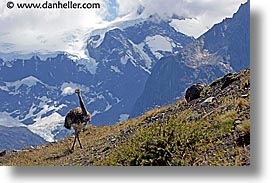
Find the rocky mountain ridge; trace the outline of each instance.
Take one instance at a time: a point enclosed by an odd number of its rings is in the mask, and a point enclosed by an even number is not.
[[[250,66],[250,53],[249,32],[250,28],[249,24],[250,10],[249,2],[248,2],[240,6],[239,10],[234,14],[232,18],[227,18],[220,23],[215,25],[199,38],[186,46],[179,52],[160,59],[155,66],[151,74],[146,83],[143,93],[137,100],[130,116],[133,117],[141,115],[144,112],[156,106],[160,106],[168,104],[177,100],[186,89],[193,84],[198,83],[208,84],[217,78],[228,73],[237,72]]]

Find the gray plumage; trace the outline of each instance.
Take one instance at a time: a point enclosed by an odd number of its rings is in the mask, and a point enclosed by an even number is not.
[[[75,136],[72,148],[71,149],[73,150],[77,138],[81,149],[82,147],[79,137],[79,134],[85,127],[89,123],[91,119],[91,115],[90,114],[87,110],[84,103],[80,93],[80,90],[76,88],[75,92],[78,96],[80,105],[80,107],[75,108],[69,111],[66,116],[65,119],[64,127],[68,129],[69,129],[73,128],[75,131]]]

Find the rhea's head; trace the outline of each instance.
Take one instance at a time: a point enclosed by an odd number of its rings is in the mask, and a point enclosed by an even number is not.
[[[76,89],[75,92],[76,94],[80,94],[80,89]]]

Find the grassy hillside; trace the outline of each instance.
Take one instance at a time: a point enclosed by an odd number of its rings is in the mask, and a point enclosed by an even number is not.
[[[241,73],[226,76],[217,80],[210,85],[204,87],[200,98],[193,100],[188,103],[183,98],[174,104],[160,108],[153,109],[142,116],[113,126],[91,126],[79,135],[84,149],[78,148],[78,144],[73,153],[68,149],[71,147],[74,136],[71,136],[61,141],[38,146],[33,148],[27,148],[17,152],[9,152],[0,158],[0,165],[45,165],[56,166],[79,165],[163,165],[203,166],[206,165],[236,166],[250,165],[250,70],[249,69],[239,72]],[[211,96],[217,99],[205,105],[204,101]]]

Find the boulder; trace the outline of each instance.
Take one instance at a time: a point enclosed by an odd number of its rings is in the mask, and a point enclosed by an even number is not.
[[[200,93],[201,93],[204,87],[202,84],[195,84],[193,85],[186,90],[185,98],[187,102],[189,102],[200,97]]]

